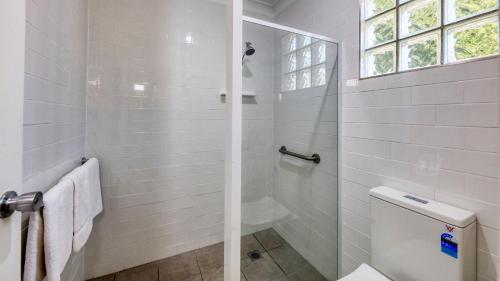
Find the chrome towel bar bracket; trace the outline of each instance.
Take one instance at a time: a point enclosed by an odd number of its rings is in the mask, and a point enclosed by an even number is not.
[[[43,192],[33,192],[19,195],[14,191],[6,191],[0,198],[0,219],[8,218],[16,211],[23,212],[34,212],[40,210],[43,206]]]
[[[279,150],[279,152],[285,155],[288,155],[305,160],[314,162],[315,164],[319,164],[321,161],[319,154],[315,153],[311,156],[308,156],[300,154],[293,152],[287,150],[286,146],[282,146]]]
[[[82,157],[80,164],[83,165],[89,160],[85,157]]]

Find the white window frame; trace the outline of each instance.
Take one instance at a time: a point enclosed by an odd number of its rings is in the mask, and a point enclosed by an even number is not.
[[[364,19],[364,1],[368,0],[362,0],[360,7],[359,38],[360,42],[359,51],[359,74],[360,80],[380,77],[421,70],[449,65],[466,63],[472,61],[476,61],[500,57],[500,53],[491,55],[450,62],[446,62],[447,52],[447,43],[446,30],[454,26],[458,26],[462,24],[472,22],[476,20],[488,18],[496,14],[497,18],[500,18],[500,12],[499,5],[500,1],[497,1],[497,6],[491,9],[485,10],[477,14],[446,23],[446,2],[449,0],[437,0],[440,7],[440,24],[436,27],[404,37],[400,37],[400,13],[401,7],[421,0],[395,0],[395,6]],[[401,70],[401,42],[414,38],[426,35],[436,31],[440,32],[441,39],[440,46],[440,59],[438,64],[434,65],[406,70]],[[363,47],[365,38],[364,30],[364,23],[375,18],[394,12],[396,13],[396,26],[395,39],[387,42],[364,49]],[[390,73],[375,75],[364,75],[364,53],[380,48],[392,45],[395,44],[396,53],[395,71]]]

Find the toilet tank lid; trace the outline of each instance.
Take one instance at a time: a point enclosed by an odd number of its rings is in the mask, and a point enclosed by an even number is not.
[[[383,200],[419,213],[452,225],[463,228],[473,223],[476,219],[475,214],[469,211],[452,206],[439,202],[425,198],[384,186],[380,186],[370,190],[370,196]]]

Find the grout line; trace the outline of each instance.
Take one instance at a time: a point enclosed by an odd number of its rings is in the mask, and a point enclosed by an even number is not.
[[[268,253],[268,251],[257,237],[255,234],[256,233],[252,233],[252,235],[261,246],[263,250],[264,249],[265,252]]]
[[[269,256],[271,259],[282,272],[285,277],[288,277],[288,275],[281,266],[274,258],[269,252]]]
[[[288,276],[287,274],[281,266],[274,258],[271,254],[264,246],[261,242],[255,235],[255,233],[252,234],[257,241],[262,247],[267,254],[268,254],[271,259],[277,266],[282,272],[286,278]],[[280,247],[275,247],[275,248],[269,250],[273,250],[278,248]],[[284,241],[283,237],[281,237],[282,236],[278,234],[280,237]],[[276,232],[273,228],[269,228],[275,231]],[[281,247],[283,246],[279,246]]]
[[[198,254],[196,253],[196,249],[194,253],[196,261],[200,275],[200,276],[202,280],[203,281],[204,281],[203,275],[201,269],[200,265],[199,264],[198,258]],[[198,250],[203,248],[201,248],[197,249]]]

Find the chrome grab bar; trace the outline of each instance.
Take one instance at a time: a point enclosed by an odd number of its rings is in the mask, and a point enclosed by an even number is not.
[[[286,146],[282,146],[279,150],[279,152],[285,155],[289,155],[298,158],[308,161],[311,161],[317,164],[319,164],[321,160],[319,154],[315,153],[311,156],[308,156],[300,154],[293,152],[287,150]]]

